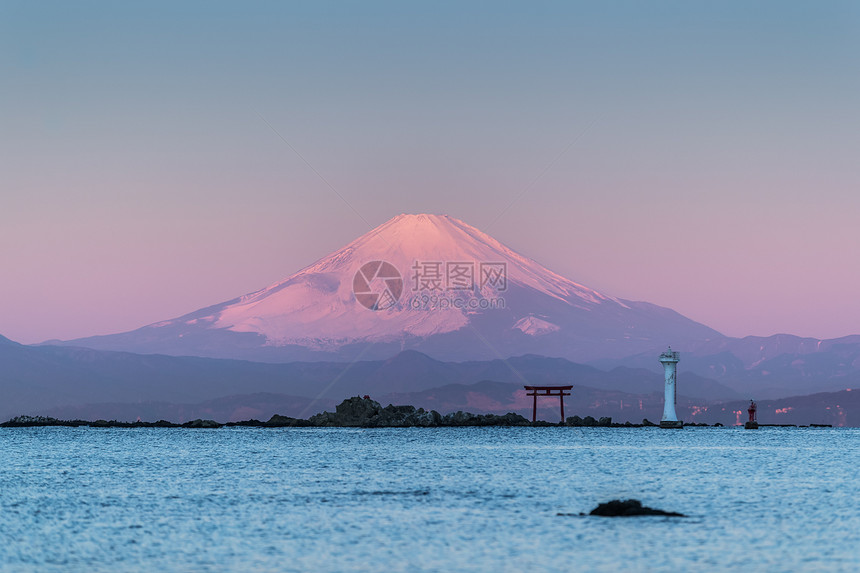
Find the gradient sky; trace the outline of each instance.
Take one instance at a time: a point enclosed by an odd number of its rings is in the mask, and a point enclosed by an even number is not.
[[[787,333],[827,338],[860,332],[860,5],[854,2],[318,2],[226,3],[0,2],[0,333],[23,343],[124,331],[229,299],[275,282],[402,212],[446,213],[470,223],[559,273],[607,294],[666,305],[729,336]],[[266,124],[270,124],[335,188],[336,194]]]

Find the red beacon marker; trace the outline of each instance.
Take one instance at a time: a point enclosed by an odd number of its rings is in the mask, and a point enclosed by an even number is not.
[[[749,420],[745,424],[745,429],[758,429],[759,427],[756,418],[757,406],[754,400],[750,399],[750,404],[748,408]]]

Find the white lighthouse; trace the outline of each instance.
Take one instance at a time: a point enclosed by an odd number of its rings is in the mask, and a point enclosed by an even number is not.
[[[676,371],[680,356],[679,352],[673,351],[670,346],[667,351],[663,352],[660,356],[660,361],[664,367],[665,383],[664,406],[664,410],[660,426],[666,428],[683,428],[683,422],[678,420],[675,409],[677,398],[677,378]]]

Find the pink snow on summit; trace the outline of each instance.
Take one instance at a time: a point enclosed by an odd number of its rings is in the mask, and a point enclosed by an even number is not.
[[[505,263],[508,283],[533,290],[582,308],[603,304],[624,305],[619,301],[557,275],[536,262],[513,251],[490,236],[463,222],[447,215],[401,214],[358,238],[339,250],[287,278],[261,290],[241,297],[239,301],[224,307],[210,317],[213,327],[265,335],[270,345],[298,344],[314,348],[329,349],[358,339],[386,341],[405,336],[425,337],[457,330],[469,324],[470,309],[440,308],[425,312],[399,306],[376,312],[369,311],[356,303],[353,291],[353,276],[364,263],[380,260],[390,262],[399,270],[404,280],[403,300],[413,295],[412,267],[417,262],[464,263]],[[523,332],[535,334],[553,330],[553,326],[536,319],[525,325],[517,325]],[[497,296],[492,287],[476,288],[455,293],[462,298]]]

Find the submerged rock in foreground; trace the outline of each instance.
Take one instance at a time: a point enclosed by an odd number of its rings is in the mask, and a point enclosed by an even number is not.
[[[646,507],[639,500],[631,499],[626,500],[612,500],[608,502],[600,504],[588,514],[591,515],[609,517],[622,517],[652,515],[678,517],[686,517],[684,514]]]

